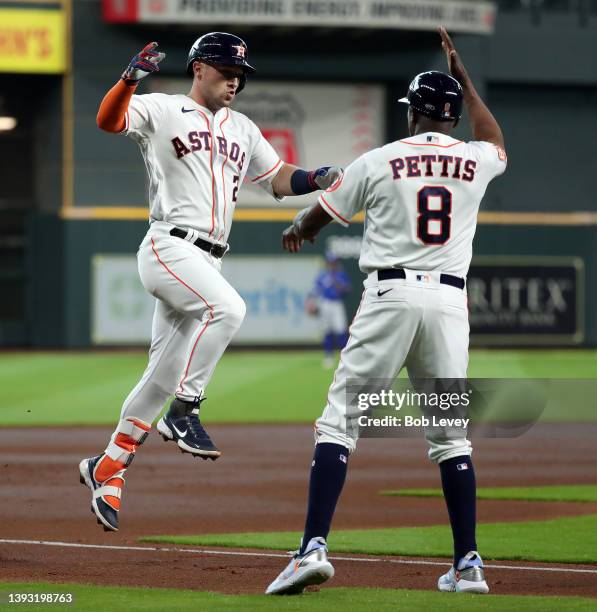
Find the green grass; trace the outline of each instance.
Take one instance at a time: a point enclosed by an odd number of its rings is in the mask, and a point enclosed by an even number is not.
[[[22,604],[11,606],[19,610],[35,611],[40,609],[87,610],[94,612],[104,610],[133,612],[146,610],[161,611],[169,610],[194,612],[227,610],[246,611],[288,611],[330,612],[351,610],[366,611],[374,610],[409,611],[423,608],[453,612],[490,610],[508,612],[515,610],[551,612],[585,611],[597,608],[597,599],[575,597],[490,595],[480,596],[434,592],[430,591],[352,588],[325,588],[318,592],[309,592],[295,597],[277,597],[261,595],[225,595],[216,593],[186,590],[96,586],[72,584],[22,584],[0,584],[0,602],[5,603],[9,593],[73,593],[75,601],[74,605]]]
[[[507,500],[575,502],[597,502],[597,485],[589,484],[585,485],[564,485],[521,487],[509,487],[477,488],[477,499],[488,500]],[[402,489],[398,490],[381,491],[380,495],[407,497],[443,497],[442,489]]]
[[[7,352],[0,355],[0,425],[68,425],[114,424],[122,403],[141,375],[146,365],[146,352],[34,353]],[[321,414],[333,372],[321,369],[321,353],[314,351],[290,352],[229,352],[223,357],[207,390],[208,401],[204,407],[205,418],[212,422],[285,422],[310,423]],[[597,370],[597,350],[506,350],[502,351],[476,350],[471,352],[469,375],[475,377],[522,378],[526,377],[565,378],[593,378]],[[597,414],[590,401],[570,401],[565,411],[556,411],[549,418],[565,420],[596,420]]]
[[[487,559],[499,559],[573,563],[597,563],[597,515],[575,516],[542,521],[531,521],[515,523],[491,523],[478,525],[477,538],[480,552]],[[440,526],[332,531],[329,538],[330,549],[334,552],[432,557],[450,557],[452,553],[452,538],[449,526]],[[146,541],[201,546],[221,546],[228,547],[290,550],[297,547],[302,534],[295,532],[267,532],[263,533],[240,533],[179,536],[153,536],[142,539]]]

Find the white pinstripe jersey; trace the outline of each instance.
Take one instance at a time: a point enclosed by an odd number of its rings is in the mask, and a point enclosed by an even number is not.
[[[148,172],[150,220],[166,221],[183,228],[194,228],[203,237],[219,243],[227,242],[238,192],[246,175],[253,182],[261,186],[277,199],[283,199],[273,194],[271,183],[283,164],[276,152],[263,136],[256,125],[247,116],[224,107],[214,114],[184,94],[172,95],[153,93],[133,96],[129,105],[124,133],[132,137],[139,144]]]
[[[472,256],[472,244],[476,228],[478,209],[490,181],[506,169],[506,154],[502,149],[488,142],[463,142],[438,133],[426,133],[388,144],[364,154],[347,167],[342,181],[320,196],[319,203],[335,220],[346,226],[358,211],[365,210],[364,234],[359,265],[364,273],[391,267],[402,267],[417,270],[438,271],[466,278]]]

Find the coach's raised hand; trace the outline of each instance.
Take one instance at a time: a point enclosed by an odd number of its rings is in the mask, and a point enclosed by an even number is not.
[[[136,84],[143,78],[152,73],[159,71],[159,63],[166,57],[165,53],[156,51],[158,44],[157,42],[152,42],[147,45],[136,55],[132,59],[122,75],[122,79],[129,85]]]
[[[477,92],[451,39],[444,27],[439,27],[438,31],[442,41],[442,47],[446,54],[449,69],[452,75],[461,85],[463,89],[463,98],[468,114],[472,132],[475,140],[493,143],[500,149],[500,155],[505,156],[504,138],[500,126]]]
[[[448,66],[451,74],[455,79],[459,81],[462,86],[465,87],[470,83],[470,79],[462,61],[452,42],[451,38],[444,27],[440,26],[438,31],[442,41],[442,47],[446,54]]]

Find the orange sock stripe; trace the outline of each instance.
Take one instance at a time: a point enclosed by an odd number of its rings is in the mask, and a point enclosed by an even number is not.
[[[127,419],[131,422],[136,426],[145,431],[148,432],[151,430],[151,425],[149,425],[143,422],[136,419]]]
[[[120,447],[127,452],[131,453],[135,451],[138,445],[136,441],[128,435],[119,433],[116,437],[114,441],[116,445]]]

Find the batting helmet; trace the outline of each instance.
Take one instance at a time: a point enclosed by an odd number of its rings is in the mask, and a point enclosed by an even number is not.
[[[193,77],[193,63],[198,60],[210,64],[216,64],[226,66],[238,66],[242,68],[244,72],[240,79],[239,85],[236,91],[237,95],[245,87],[247,74],[255,73],[257,71],[247,62],[248,56],[248,49],[246,43],[240,38],[230,33],[218,32],[211,32],[204,35],[197,39],[191,48],[188,56],[187,67],[187,74]]]
[[[463,94],[462,88],[458,81],[449,75],[438,71],[429,71],[421,73],[414,78],[409,87],[407,96],[398,101],[406,103],[421,114],[438,121],[453,121],[458,119],[462,116]]]

